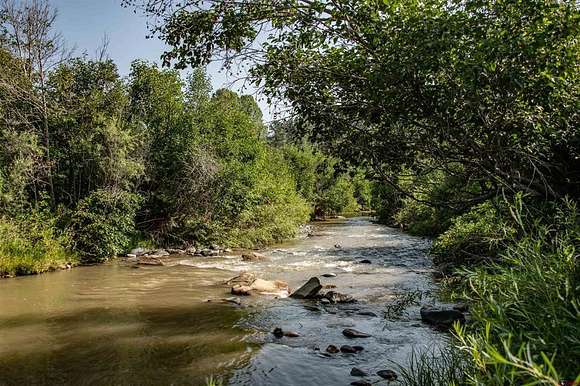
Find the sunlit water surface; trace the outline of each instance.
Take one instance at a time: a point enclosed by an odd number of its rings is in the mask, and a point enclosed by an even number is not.
[[[430,259],[425,255],[430,242],[371,222],[369,218],[352,218],[316,224],[314,236],[262,251],[272,260],[258,263],[242,262],[239,256],[204,258],[177,256],[168,259],[168,265],[161,267],[149,266],[136,269],[131,263],[120,261],[104,265],[0,281],[0,385],[203,385],[210,375],[233,385],[347,385],[355,379],[348,374],[353,366],[373,374],[380,369],[395,369],[393,362],[405,363],[412,349],[425,349],[441,343],[446,338],[421,324],[417,307],[410,307],[404,315],[396,320],[385,320],[384,308],[397,294],[418,290],[428,295],[434,288],[430,274]],[[263,278],[285,280],[295,289],[310,277],[335,272],[335,278],[321,278],[322,283],[336,285],[336,291],[352,295],[359,301],[355,304],[322,305],[315,302],[263,295],[241,298],[242,306],[216,301],[230,296],[224,281],[244,270],[254,272]],[[366,349],[358,354],[334,354],[330,358],[321,354],[329,344],[361,345]],[[370,338],[352,340],[341,335],[344,328],[352,328],[372,334]],[[276,327],[297,332],[301,337],[275,339],[270,332]],[[358,315],[361,311],[372,311],[378,316]],[[371,260],[372,264],[359,264],[362,259]],[[370,375],[369,380],[378,381],[378,377]]]

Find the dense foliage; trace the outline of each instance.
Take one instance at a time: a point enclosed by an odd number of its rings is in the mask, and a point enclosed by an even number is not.
[[[319,216],[333,215],[367,206],[368,197],[357,202],[355,197],[368,196],[362,176],[355,182],[348,174],[336,172],[338,161],[311,147],[273,144],[254,97],[223,89],[214,92],[203,67],[195,68],[183,78],[179,72],[139,60],[133,62],[129,76],[121,79],[114,63],[103,54],[95,58],[61,56],[62,41],[53,28],[56,15],[47,1],[36,0],[26,4],[10,1],[2,3],[0,10],[0,245],[0,275],[36,273],[78,260],[83,263],[101,262],[128,250],[137,242],[169,246],[221,244],[227,246],[253,247],[292,237],[316,212]]]

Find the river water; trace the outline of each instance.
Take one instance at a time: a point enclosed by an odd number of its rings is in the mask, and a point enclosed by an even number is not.
[[[426,255],[430,242],[372,222],[368,218],[361,217],[314,224],[314,235],[261,251],[271,259],[264,262],[242,262],[239,256],[201,258],[186,256],[171,256],[166,266],[142,266],[137,269],[132,263],[121,261],[36,276],[0,280],[0,385],[204,385],[210,375],[232,385],[348,385],[359,378],[350,376],[351,367],[357,367],[369,373],[366,379],[372,382],[381,380],[374,374],[380,369],[395,369],[394,362],[404,364],[412,350],[424,350],[444,342],[445,336],[420,323],[419,306],[412,306],[396,318],[386,319],[383,312],[398,296],[412,291],[423,294],[422,303],[432,302],[430,295],[435,289],[430,273],[431,260]],[[241,305],[218,301],[230,296],[223,282],[245,269],[265,279],[286,280],[293,289],[315,276],[333,272],[337,277],[321,278],[323,285],[336,285],[336,291],[354,296],[359,301],[354,304],[324,305],[313,301],[262,295],[240,298]],[[364,350],[356,354],[323,354],[329,344],[363,346]],[[349,339],[341,334],[344,328],[352,328],[371,334],[369,338]],[[297,332],[300,337],[276,339],[270,332],[276,327]],[[360,264],[361,259],[369,259],[372,264]]]

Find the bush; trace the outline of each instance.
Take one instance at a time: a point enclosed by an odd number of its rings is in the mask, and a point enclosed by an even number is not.
[[[578,378],[578,361],[580,354],[580,269],[578,262],[580,243],[580,217],[573,202],[566,202],[558,208],[555,215],[549,215],[549,219],[531,226],[523,226],[520,231],[524,236],[507,247],[498,260],[489,262],[477,268],[464,271],[464,290],[454,294],[471,303],[472,323],[465,328],[458,330],[459,346],[470,355],[477,370],[474,376],[481,384],[505,385],[510,384],[547,384],[558,385],[561,380]],[[513,212],[520,218],[518,209]]]
[[[485,202],[474,207],[468,212],[453,219],[451,227],[435,240],[431,252],[436,256],[435,260],[436,264],[449,263],[453,265],[461,265],[467,263],[476,263],[486,259],[494,259],[504,247],[505,241],[512,238],[515,234],[515,229],[507,219],[506,214],[489,202]]]
[[[395,222],[404,227],[411,235],[430,236],[434,236],[440,233],[444,230],[446,225],[440,215],[440,213],[436,208],[417,201],[410,198],[405,198],[401,200],[401,208],[395,213],[394,218]]]
[[[327,189],[322,192],[317,207],[323,215],[334,215],[342,213],[350,213],[355,212],[359,209],[359,205],[355,197],[355,189],[350,179],[345,176],[339,176]]]
[[[0,217],[0,276],[10,276],[34,274],[52,270],[62,267],[69,263],[76,263],[77,257],[73,254],[68,252],[65,247],[67,241],[64,236],[57,236],[54,232],[53,221],[35,213],[30,213],[26,220],[17,220]]]
[[[83,263],[101,262],[120,253],[128,247],[132,237],[135,233],[134,216],[140,202],[140,197],[135,194],[117,190],[96,190],[80,201],[70,220],[69,228],[72,236],[72,248],[79,253]]]

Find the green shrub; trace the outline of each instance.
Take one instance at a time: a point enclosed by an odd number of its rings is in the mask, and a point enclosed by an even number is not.
[[[69,227],[72,237],[72,248],[79,253],[83,263],[101,262],[118,254],[128,247],[132,237],[135,233],[134,217],[140,201],[139,195],[118,190],[97,190],[81,200],[71,217]]]
[[[234,225],[227,230],[228,244],[248,247],[258,245],[264,245],[274,242],[294,237],[300,225],[308,221],[312,209],[308,203],[296,190],[294,180],[289,169],[285,163],[281,153],[274,149],[269,149],[258,161],[257,168],[258,172],[255,185],[248,194],[251,204],[245,207],[238,216]]]
[[[468,353],[477,369],[474,376],[481,384],[505,385],[520,384],[550,384],[555,386],[563,379],[572,380],[579,376],[578,361],[580,356],[580,269],[578,252],[580,247],[580,217],[573,202],[566,202],[549,219],[531,226],[524,223],[521,232],[524,236],[510,245],[500,254],[501,258],[473,269],[464,271],[464,290],[454,294],[471,304],[472,323],[458,331],[459,346]],[[519,218],[518,210],[513,210]]]
[[[350,213],[355,212],[359,209],[359,205],[355,197],[355,188],[350,179],[345,176],[339,176],[327,189],[321,192],[321,196],[318,201],[317,206],[324,215],[335,215],[343,213]]]
[[[453,219],[450,228],[435,239],[431,252],[435,255],[435,262],[439,264],[446,263],[453,265],[459,265],[468,263],[475,263],[485,259],[494,259],[504,247],[505,241],[512,238],[515,234],[515,229],[508,220],[506,214],[502,212],[490,202],[485,202],[474,207],[468,212]]]
[[[439,234],[444,230],[446,225],[439,212],[436,208],[417,201],[410,198],[405,198],[401,200],[401,208],[394,214],[394,221],[405,228],[411,235],[432,236]]]
[[[0,276],[10,276],[34,274],[52,270],[62,267],[69,263],[75,264],[78,258],[64,247],[67,243],[65,236],[59,236],[54,233],[53,221],[31,212],[25,220],[17,220],[0,217]]]

